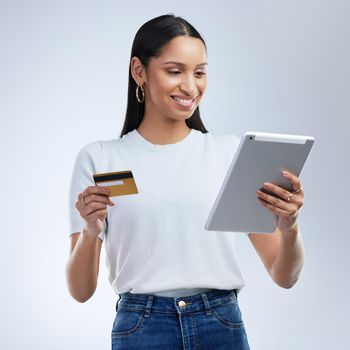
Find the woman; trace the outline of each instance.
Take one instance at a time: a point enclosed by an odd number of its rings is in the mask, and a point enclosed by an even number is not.
[[[205,222],[240,140],[234,135],[213,135],[204,128],[198,107],[207,86],[207,54],[205,42],[193,26],[183,19],[170,14],[155,18],[145,23],[136,33],[131,52],[127,111],[121,138],[89,143],[81,149],[76,158],[70,188],[71,253],[67,266],[67,279],[70,293],[78,302],[84,302],[92,296],[96,288],[102,242],[105,241],[110,283],[119,298],[116,304],[116,314],[112,329],[112,349],[249,349],[247,335],[238,302],[238,294],[245,284],[234,252],[234,235],[229,232],[209,232],[204,229]],[[279,198],[257,191],[257,198],[262,205],[278,215],[278,224],[274,234],[249,234],[249,238],[274,282],[284,288],[290,288],[296,282],[303,264],[303,248],[297,222],[298,211],[303,203],[303,193],[299,179],[291,173],[285,173],[295,191],[291,193],[282,188],[268,184],[264,186]],[[109,199],[110,192],[101,186],[95,186],[92,174],[131,170],[138,190],[136,194],[118,196],[116,204]]]

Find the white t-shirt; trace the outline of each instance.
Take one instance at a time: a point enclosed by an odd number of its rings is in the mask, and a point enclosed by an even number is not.
[[[77,154],[72,174],[69,193],[70,234],[83,231],[84,221],[75,206],[78,194],[88,186],[95,185],[92,174],[118,171],[131,170],[139,193],[111,198],[117,205],[109,206],[104,230],[99,236],[105,243],[107,268],[110,284],[117,295],[125,292],[150,294],[173,297],[191,295],[210,289],[243,289],[245,282],[235,252],[234,232],[226,232],[206,231],[204,226],[239,143],[240,139],[234,135],[215,135],[192,129],[182,141],[172,144],[160,145],[149,142],[135,129],[121,138],[92,142],[84,146]]]

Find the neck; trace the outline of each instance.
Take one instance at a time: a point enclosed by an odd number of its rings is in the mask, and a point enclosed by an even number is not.
[[[179,142],[188,136],[192,129],[186,125],[185,121],[181,121],[173,123],[157,123],[153,122],[151,123],[147,123],[143,120],[137,130],[146,140],[154,144],[170,144]]]

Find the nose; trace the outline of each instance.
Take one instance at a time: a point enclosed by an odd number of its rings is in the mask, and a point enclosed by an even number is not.
[[[180,89],[186,93],[188,95],[192,96],[196,96],[197,94],[196,82],[192,74],[188,74],[186,75],[184,74],[180,85]]]

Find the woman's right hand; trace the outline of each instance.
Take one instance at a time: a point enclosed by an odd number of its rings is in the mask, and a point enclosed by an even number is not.
[[[114,204],[109,197],[111,193],[109,189],[108,189],[103,186],[87,186],[85,190],[78,194],[78,198],[76,203],[76,207],[81,215],[85,222],[85,226],[84,228],[91,237],[97,238],[103,229],[103,223],[107,215],[107,205],[115,206],[115,202]]]

